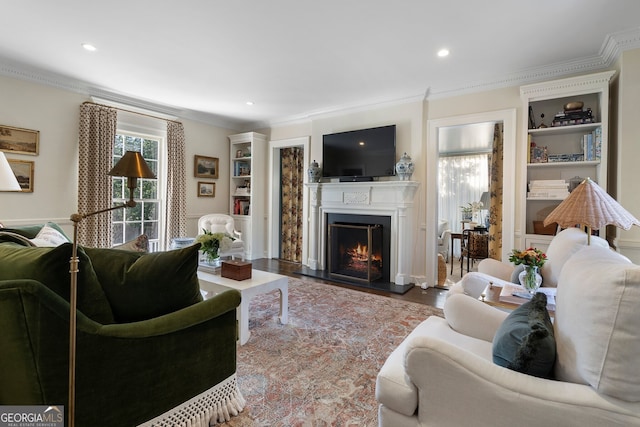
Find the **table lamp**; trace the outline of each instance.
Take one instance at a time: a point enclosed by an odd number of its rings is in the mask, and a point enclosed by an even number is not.
[[[640,222],[624,208],[603,189],[589,178],[585,178],[542,222],[545,227],[555,222],[563,228],[573,227],[579,224],[587,229],[587,241],[590,245],[591,229],[599,229],[607,225],[614,225],[625,230],[629,230],[633,224],[640,226]]]
[[[0,191],[21,191],[20,185],[3,152],[0,152]]]
[[[73,214],[70,219],[73,223],[73,240],[72,253],[70,261],[70,335],[69,358],[69,390],[68,427],[74,427],[75,421],[75,387],[76,343],[76,320],[77,298],[77,277],[79,260],[77,254],[77,235],[78,225],[81,220],[87,217],[117,209],[136,206],[133,193],[137,185],[137,179],[142,178],[155,179],[156,177],[145,161],[140,152],[126,151],[124,155],[112,169],[108,173],[108,175],[115,176],[127,177],[129,192],[129,200],[124,203],[91,213],[87,213],[83,214],[79,213]]]
[[[485,211],[483,210],[489,211],[490,209],[490,194],[488,191],[484,191],[481,196],[480,201],[482,203],[482,207],[481,210]],[[488,214],[483,218],[482,225],[488,228]]]
[[[6,192],[13,191],[22,191],[18,181],[9,164],[3,152],[0,152],[0,191]],[[0,223],[0,228],[4,227],[2,223]]]

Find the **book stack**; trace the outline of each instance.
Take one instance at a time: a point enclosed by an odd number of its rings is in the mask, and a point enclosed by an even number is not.
[[[598,126],[593,132],[583,135],[582,140],[582,144],[584,157],[584,161],[591,161],[600,160],[601,156],[602,144],[602,128]]]
[[[584,110],[582,108],[575,110],[565,110],[558,113],[554,116],[552,123],[552,127],[565,126],[581,124],[586,124],[595,122],[591,109]]]
[[[568,189],[569,185],[565,180],[559,179],[561,180],[532,180],[529,184],[529,190],[527,194],[528,199],[565,199],[569,194]]]

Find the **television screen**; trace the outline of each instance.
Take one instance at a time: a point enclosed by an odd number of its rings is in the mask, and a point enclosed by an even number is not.
[[[362,178],[388,176],[395,175],[396,152],[395,154],[396,125],[389,125],[380,127],[323,135],[323,177],[344,178]]]

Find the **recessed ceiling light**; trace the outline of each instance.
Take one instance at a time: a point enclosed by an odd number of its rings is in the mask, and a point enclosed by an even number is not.
[[[247,100],[246,105],[251,106],[255,105],[254,104],[254,102],[252,101],[248,101]]]
[[[92,52],[96,51],[97,49],[95,46],[89,43],[83,43],[82,46],[85,50]]]
[[[440,57],[445,57],[449,55],[449,50],[445,48],[439,50],[437,54]]]

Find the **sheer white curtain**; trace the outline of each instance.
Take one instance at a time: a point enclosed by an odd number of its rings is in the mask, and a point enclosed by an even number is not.
[[[480,200],[482,193],[489,189],[489,153],[473,153],[464,155],[447,156],[440,155],[438,172],[439,176],[439,219],[449,220],[449,227],[454,232],[461,232],[461,224],[462,216],[461,207]],[[455,253],[459,249],[455,247],[454,255],[460,255]]]

